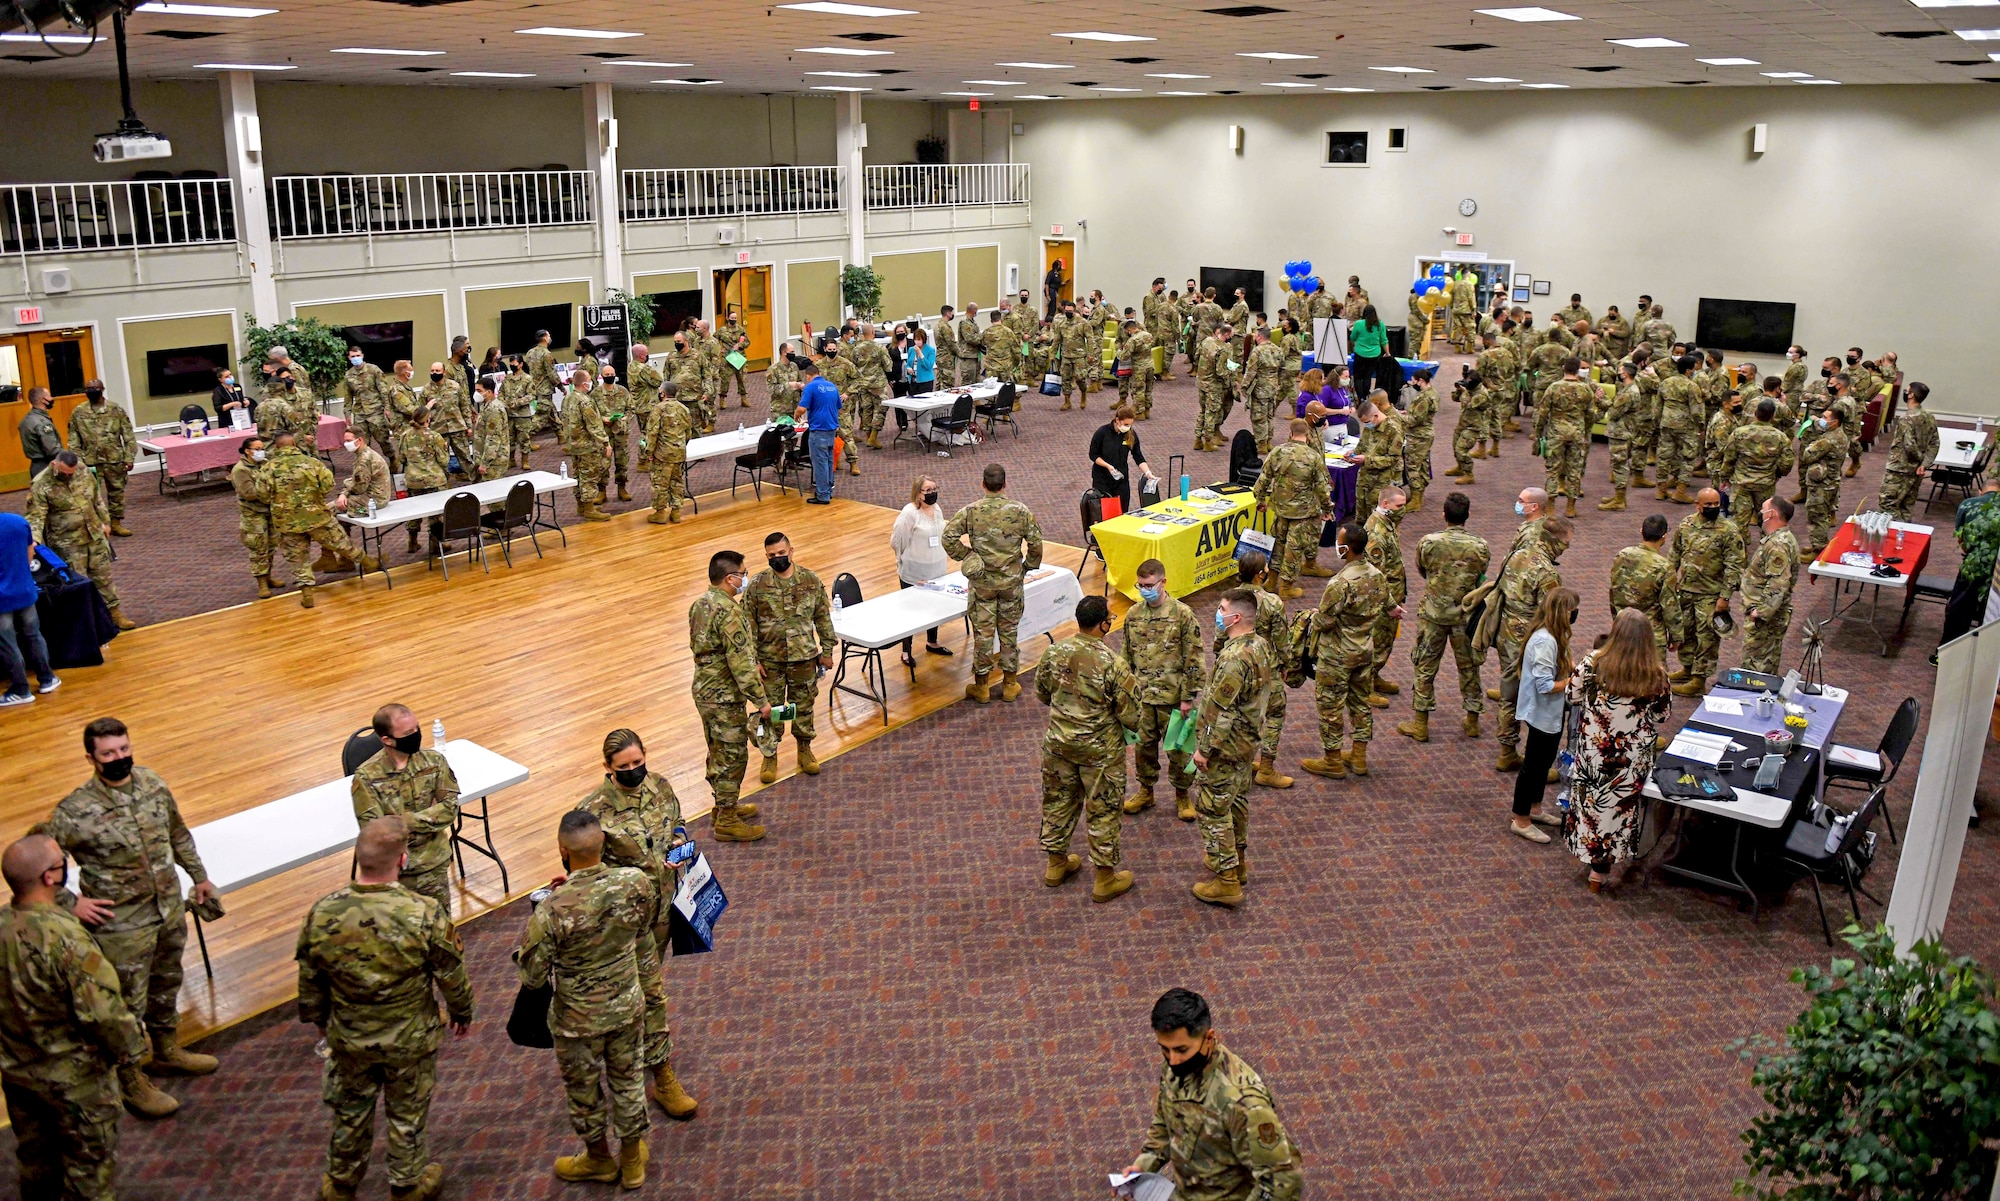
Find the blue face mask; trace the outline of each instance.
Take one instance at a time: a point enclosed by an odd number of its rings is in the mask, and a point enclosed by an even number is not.
[[[1142,600],[1148,603],[1156,603],[1161,599],[1162,591],[1160,587],[1151,587],[1141,586],[1139,590]]]
[[[1525,505],[1517,499],[1514,505],[1514,510],[1517,516],[1525,516]]]
[[[1215,624],[1219,634],[1226,634],[1228,627],[1226,619],[1228,615],[1225,611],[1219,610],[1215,613]]]

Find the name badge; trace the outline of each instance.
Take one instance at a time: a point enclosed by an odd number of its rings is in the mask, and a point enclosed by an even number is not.
[[[941,548],[941,537],[933,536],[928,539],[930,547],[936,549]]]

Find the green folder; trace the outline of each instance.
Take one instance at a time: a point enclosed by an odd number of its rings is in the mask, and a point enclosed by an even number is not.
[[[725,356],[725,361],[733,368],[737,370],[744,369],[748,359],[739,351],[734,351]]]

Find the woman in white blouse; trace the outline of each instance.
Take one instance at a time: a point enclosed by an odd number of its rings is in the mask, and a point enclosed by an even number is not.
[[[936,479],[921,475],[913,482],[910,501],[900,512],[892,529],[891,542],[896,558],[901,586],[906,588],[949,575],[952,569],[948,558],[942,548],[942,537],[946,520],[937,503],[939,486]],[[937,642],[938,627],[927,630],[926,649],[931,654],[950,656],[953,652]],[[902,662],[914,668],[913,639],[906,638],[903,643]]]

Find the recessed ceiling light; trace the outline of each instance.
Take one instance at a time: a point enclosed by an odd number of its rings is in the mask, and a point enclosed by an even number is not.
[[[821,85],[812,85],[812,90],[820,90],[850,93],[863,93],[873,91],[871,87],[861,86]]]
[[[957,97],[989,97],[994,95],[994,93],[988,92],[974,92],[952,91],[950,92],[941,92],[939,95]]]
[[[1968,41],[1979,41],[2000,40],[2000,29],[1965,29],[1951,31],[1961,38]]]
[[[1059,100],[1063,98],[1056,95],[1028,94],[1023,95],[1017,95],[1013,98],[1017,100],[1038,100],[1042,101]]]
[[[1526,23],[1581,20],[1580,17],[1542,7],[1517,7],[1513,8],[1477,9],[1474,12],[1507,20]]]
[[[810,47],[796,49],[794,53],[809,53],[845,56],[878,56],[893,55],[893,51],[848,47]]]
[[[804,72],[806,76],[844,78],[881,78],[881,72],[865,71],[847,71],[826,70]],[[692,64],[674,64],[684,66]]]
[[[649,81],[654,84],[688,86],[707,86],[720,83],[720,80],[705,78],[669,78]]]
[[[655,68],[685,68],[695,64],[684,62],[673,62],[649,60],[625,59],[611,62],[607,65],[644,67]]]
[[[1148,36],[1113,33],[1097,31],[1084,31],[1080,32],[1056,33],[1050,36],[1068,39],[1107,42],[1147,42],[1158,40]]]
[[[297,68],[292,64],[256,64],[234,63],[194,63],[195,69],[205,69],[247,71],[289,71]]]
[[[235,18],[249,18],[278,13],[278,9],[161,2],[152,2],[140,5],[135,11],[140,12],[172,15]]]
[[[104,41],[104,38],[80,34],[67,34],[53,33],[45,35],[34,33],[9,32],[0,34],[0,42],[47,42],[51,44],[91,44]]]
[[[1989,53],[1989,59],[1993,61],[2000,61],[2000,52]]]
[[[1143,89],[1100,85],[1096,85],[1088,89],[1102,92],[1125,93],[1136,93]]]
[[[1494,84],[1513,84],[1522,82],[1519,78],[1490,76],[1488,77],[1469,77],[1467,81]]]
[[[384,48],[349,47],[332,49],[330,53],[343,54],[395,56],[436,56],[443,55],[445,51]]]
[[[1922,9],[1932,9],[1962,7],[1989,7],[2000,5],[2000,0],[1911,0],[1915,6]]]
[[[1042,62],[1018,61],[1014,62],[1001,62],[994,65],[1013,68],[1045,70],[1064,69],[1074,69],[1074,64],[1062,64]]]
[[[1024,81],[997,79],[969,79],[961,82],[972,85],[993,86],[1024,86]]]
[[[535,77],[534,73],[523,73],[480,71],[460,71],[450,73],[456,77],[493,78],[514,79]]]
[[[1361,93],[1371,93],[1376,89],[1357,87],[1331,87],[1323,89],[1329,92],[1354,94]]]
[[[1182,73],[1148,73],[1147,78],[1178,80],[1197,80],[1211,78],[1206,75]]]
[[[1528,89],[1548,90],[1567,89],[1569,85],[1557,83],[1529,83],[1521,85]]]
[[[1687,47],[1687,43],[1668,38],[1655,36],[1617,39],[1606,39],[1609,43],[1637,49],[1662,48],[1678,48]]]
[[[1841,81],[1819,78],[1811,78],[1795,81],[1802,85],[1828,85],[1839,86]]]
[[[1759,60],[1737,57],[1726,57],[1724,58],[1698,58],[1697,61],[1712,66],[1722,66],[1727,67],[1760,65]],[[1994,0],[1995,3],[2000,3],[2000,0]]]
[[[1204,92],[1184,91],[1161,91],[1155,95],[1173,97],[1190,97],[1203,96],[1209,94]]]
[[[1367,69],[1380,72],[1404,74],[1436,73],[1430,69],[1418,68],[1406,66],[1376,66]]]
[[[513,31],[518,34],[604,40],[613,40],[644,36],[639,32],[617,31],[562,27],[535,27]]]
[[[1314,88],[1313,84],[1301,82],[1265,82],[1261,86],[1280,88]]]
[[[777,8],[828,14],[867,17],[886,17],[918,14],[915,10],[836,2],[832,0],[811,0],[813,2],[780,4]]]
[[[1287,60],[1311,60],[1319,57],[1315,55],[1276,51],[1265,52],[1238,52],[1236,56],[1241,57],[1249,57],[1276,61]]]
[[[1776,71],[1772,72],[1760,72],[1763,76],[1776,79],[1802,79],[1810,77],[1810,73],[1798,71]]]

